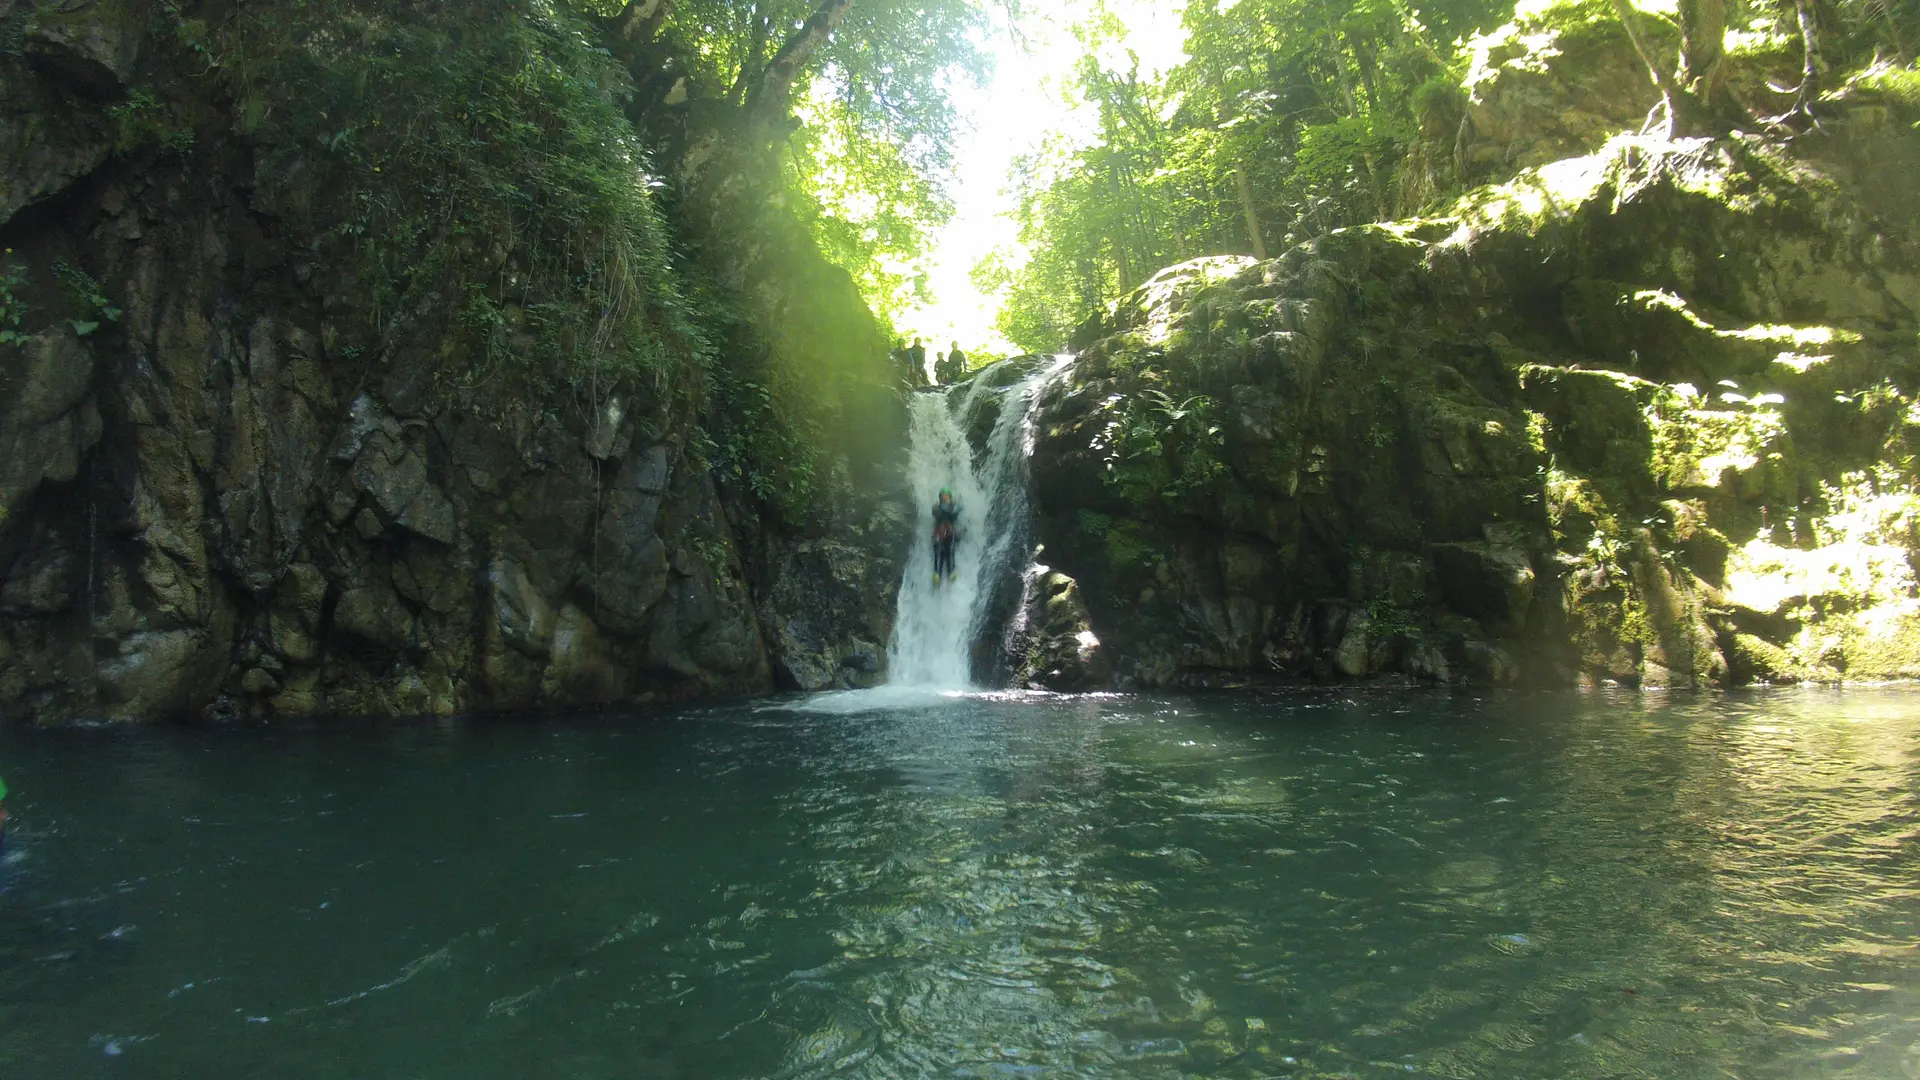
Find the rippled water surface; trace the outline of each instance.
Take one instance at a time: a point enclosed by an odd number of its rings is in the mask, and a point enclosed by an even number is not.
[[[1665,699],[1594,695],[1519,698],[1332,693],[1168,699],[843,697],[598,720],[341,727],[311,731],[0,734],[15,819],[0,897],[0,1077],[1055,1077],[1920,1078],[1920,853],[1920,692],[1905,689]]]

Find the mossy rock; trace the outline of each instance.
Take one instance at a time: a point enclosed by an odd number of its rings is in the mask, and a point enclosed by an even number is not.
[[[1889,500],[1916,500],[1919,297],[1907,295],[1920,261],[1920,237],[1870,210],[1845,173],[1761,139],[1679,143],[1619,136],[1591,155],[1544,165],[1460,199],[1448,217],[1337,231],[1264,263],[1222,258],[1169,268],[1114,308],[1042,415],[1033,468],[1040,531],[1123,669],[1142,684],[1241,666],[1267,676],[1321,678],[1440,671],[1420,642],[1442,650],[1450,677],[1502,681],[1505,665],[1463,643],[1497,637],[1522,673],[1675,685],[1918,672],[1901,605],[1913,583],[1890,553],[1920,532]],[[1789,611],[1752,596],[1753,559],[1845,547],[1873,550],[1872,575],[1813,579]],[[1248,544],[1279,571],[1242,583],[1223,572],[1225,551]],[[1354,629],[1378,612],[1391,632]]]

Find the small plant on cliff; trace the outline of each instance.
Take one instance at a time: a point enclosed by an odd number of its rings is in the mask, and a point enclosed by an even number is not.
[[[715,404],[726,419],[722,435],[711,451],[711,464],[725,475],[744,482],[755,497],[780,509],[790,521],[800,521],[817,494],[820,434],[804,422],[780,415],[775,407],[775,394],[766,384],[741,378],[727,367],[714,369]]]
[[[1113,416],[1094,440],[1093,448],[1103,453],[1106,482],[1129,501],[1142,506],[1162,499],[1172,503],[1210,484],[1225,474],[1223,428],[1214,420],[1217,404],[1204,394],[1177,400],[1159,388],[1148,386],[1109,406]]]
[[[1410,632],[1418,628],[1418,619],[1415,613],[1388,600],[1375,599],[1367,604],[1369,639],[1376,642],[1389,640],[1401,634]]]
[[[68,320],[77,337],[84,337],[96,331],[103,322],[118,322],[123,311],[104,294],[101,284],[87,272],[67,261],[61,260],[55,264],[55,271],[71,304],[82,313],[82,317]]]
[[[691,535],[687,541],[687,547],[718,577],[724,577],[728,569],[731,549],[725,541],[714,537],[703,535]]]
[[[664,392],[699,396],[707,348],[679,285],[646,154],[621,107],[629,88],[625,72],[595,44],[591,28],[561,6],[544,4],[396,5],[368,0],[259,0],[207,21],[181,20],[177,38],[230,92],[235,122],[258,146],[259,207],[318,233],[366,321],[351,333],[367,344],[399,334],[434,336],[435,321],[461,343],[443,377],[477,382],[514,365],[537,382],[557,374],[596,400],[624,379]],[[153,111],[136,99],[129,120]]]
[[[124,153],[150,148],[173,153],[182,153],[192,148],[195,137],[193,129],[149,91],[137,89],[130,93],[127,101],[110,107],[105,111],[114,128],[116,149]]]

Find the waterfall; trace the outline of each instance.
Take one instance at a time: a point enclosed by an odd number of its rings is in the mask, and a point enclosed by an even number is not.
[[[908,475],[915,506],[915,536],[901,584],[889,659],[892,684],[941,689],[963,689],[971,686],[971,645],[993,631],[997,597],[1016,584],[1029,543],[1027,461],[1033,447],[1036,406],[1046,385],[1066,369],[1072,357],[1059,356],[1012,385],[994,386],[986,372],[969,381],[958,395],[953,389],[913,395],[910,404]],[[941,487],[950,487],[960,508],[955,580],[936,584],[932,576],[931,511]],[[964,428],[988,394],[1000,395],[998,415],[977,461]]]

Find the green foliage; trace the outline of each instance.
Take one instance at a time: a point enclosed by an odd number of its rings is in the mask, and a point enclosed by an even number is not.
[[[1203,394],[1176,400],[1157,387],[1148,386],[1108,404],[1108,420],[1091,445],[1103,455],[1105,483],[1131,503],[1142,508],[1159,503],[1175,507],[1182,500],[1213,485],[1228,472],[1223,458],[1225,441],[1220,425],[1215,421],[1217,403]]]
[[[706,415],[715,465],[793,520],[808,512],[829,483],[837,484],[878,455],[875,440],[885,438],[893,395],[879,389],[884,370],[885,328],[843,292],[842,270],[883,323],[923,298],[926,284],[918,262],[930,232],[950,213],[943,178],[949,172],[954,118],[949,90],[984,69],[978,50],[985,0],[858,0],[781,95],[766,95],[771,62],[818,8],[818,0],[679,0],[661,7],[665,22],[649,27],[632,65],[643,84],[633,114],[644,124],[659,116],[668,132],[678,132],[677,110],[658,110],[661,101],[686,97],[705,125],[718,119],[734,138],[763,139],[777,147],[784,185],[731,221],[740,251],[757,264],[755,280],[739,281],[737,255],[721,250],[718,266],[694,259],[704,279],[687,285],[716,357]],[[608,16],[625,10],[623,0],[573,0],[581,10]],[[805,250],[809,238],[829,265]],[[670,75],[648,84],[648,71]]]
[[[915,264],[931,232],[946,220],[952,210],[941,179],[951,172],[955,114],[950,95],[954,83],[984,76],[987,60],[976,44],[985,29],[986,4],[978,0],[858,0],[793,85],[798,131],[783,146],[794,204],[827,257],[852,275],[874,311],[888,321],[925,297],[924,276]],[[668,5],[661,39],[686,76],[688,96],[745,105],[786,35],[816,10],[819,0],[679,0]],[[623,6],[613,0],[583,0],[582,7],[609,14]]]
[[[82,313],[81,317],[67,320],[77,336],[84,337],[99,329],[102,322],[119,322],[123,311],[105,295],[99,282],[83,270],[63,259],[54,265],[55,272],[72,307]]]
[[[621,108],[627,78],[571,14],[535,0],[476,5],[398,5],[382,0],[261,0],[232,8],[218,22],[178,21],[177,39],[223,80],[233,98],[236,121],[259,145],[263,194],[324,238],[322,256],[358,294],[371,319],[355,333],[377,346],[443,312],[464,342],[468,365],[444,373],[452,378],[484,379],[509,362],[535,378],[558,377],[595,390],[623,377],[697,393],[705,346],[676,282],[667,230],[655,201],[646,156]]]
[[[1456,0],[1415,6],[1387,0],[1197,0],[1185,6],[1188,60],[1158,79],[1143,76],[1137,65],[1108,68],[1090,56],[1076,74],[1080,98],[1099,117],[1099,137],[1089,146],[1055,145],[1039,160],[1022,163],[1021,239],[1030,252],[1023,263],[999,256],[976,269],[981,285],[1005,292],[1000,330],[1023,347],[1040,352],[1060,346],[1073,325],[1171,262],[1202,256],[1277,250],[1328,230],[1390,216],[1399,207],[1398,169],[1422,123],[1437,124],[1461,107],[1461,61],[1448,41],[1505,18],[1512,8],[1501,0]],[[1096,24],[1083,31],[1091,53],[1112,32]]]
[[[1877,93],[1899,102],[1908,109],[1920,109],[1920,71],[1911,66],[1903,68],[1889,65],[1875,65],[1855,79],[1852,85],[1857,88]]]
[[[115,132],[115,148],[122,153],[151,149],[174,153],[183,153],[192,149],[195,139],[193,128],[146,89],[134,89],[124,103],[109,107],[106,112]]]
[[[0,345],[15,345],[24,340],[27,335],[21,328],[28,309],[25,301],[19,294],[26,284],[23,267],[12,261],[13,249],[9,248],[4,251],[7,260],[0,263]]]
[[[1854,60],[1861,63],[1884,56],[1890,56],[1911,67],[1920,55],[1920,0],[1838,0],[1837,11],[1825,16],[1837,24],[1841,61]]]
[[[724,422],[715,426],[725,434],[708,449],[709,463],[724,475],[742,481],[756,498],[779,509],[789,521],[801,521],[817,496],[823,435],[809,419],[795,415],[783,415],[776,405],[777,397],[772,388],[763,383],[746,379],[723,367],[715,371],[715,405]]]
[[[876,138],[893,138],[918,169],[936,172],[948,161],[954,117],[947,87],[956,76],[980,75],[986,62],[974,43],[984,27],[984,5],[968,0],[860,0],[848,8],[842,22],[797,78],[795,98],[827,105]],[[819,8],[819,0],[678,0],[667,5],[660,37],[689,81],[689,97],[744,102],[788,35]],[[625,0],[576,0],[581,10],[604,15],[622,10]]]
[[[1447,73],[1435,75],[1415,88],[1410,102],[1411,111],[1423,130],[1435,129],[1449,132],[1464,111],[1469,95],[1456,78]]]
[[[40,312],[40,318],[57,319],[64,314],[76,314],[80,317],[65,319],[76,335],[83,337],[96,331],[103,322],[117,322],[123,313],[102,292],[100,284],[82,270],[61,259],[52,268],[65,293],[66,305],[55,305],[54,310]],[[28,284],[26,267],[13,259],[13,249],[7,248],[0,260],[0,345],[19,345],[36,332],[27,326],[30,307],[24,294]]]
[[[1369,602],[1367,606],[1369,639],[1376,642],[1390,640],[1396,636],[1416,630],[1420,624],[1416,614],[1387,600],[1377,599]]]
[[[951,202],[932,172],[912,160],[905,146],[860,124],[858,114],[816,101],[802,112],[807,121],[791,141],[785,161],[799,211],[825,256],[850,274],[872,310],[890,325],[912,307],[930,299],[924,274],[915,263],[933,232],[951,214]]]

